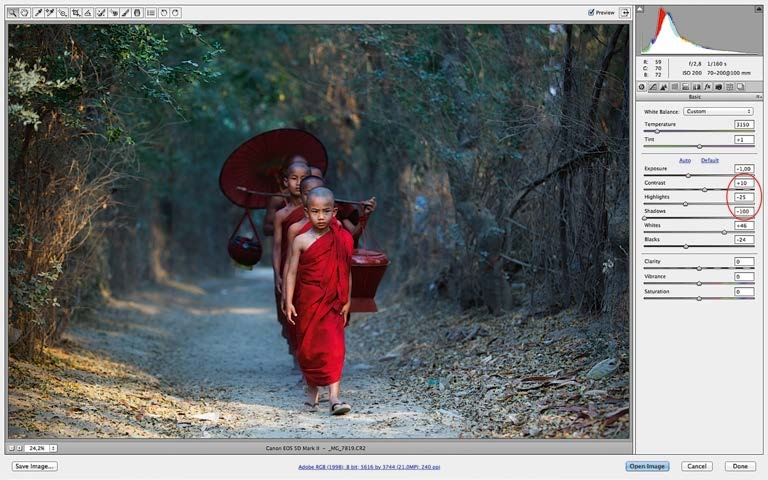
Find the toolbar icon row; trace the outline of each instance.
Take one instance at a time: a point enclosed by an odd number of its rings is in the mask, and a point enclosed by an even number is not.
[[[11,19],[31,18],[36,19],[56,18],[61,19],[101,19],[112,19],[145,18],[149,19],[160,18],[181,18],[183,10],[179,7],[8,7],[6,11],[6,18]]]
[[[642,82],[638,84],[638,91],[658,92],[671,91],[694,91],[717,92],[725,91],[726,92],[734,92],[732,91],[744,92],[746,87],[744,82],[654,82]]]

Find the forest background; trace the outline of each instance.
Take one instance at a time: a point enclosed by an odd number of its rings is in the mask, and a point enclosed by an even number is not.
[[[60,337],[70,322],[97,310],[108,297],[151,283],[205,275],[230,275],[233,270],[225,245],[240,212],[218,191],[218,171],[229,153],[252,135],[281,126],[305,129],[320,138],[330,154],[329,183],[344,198],[377,197],[380,206],[368,226],[392,260],[379,304],[430,298],[459,311],[480,308],[495,316],[517,310],[547,314],[572,309],[628,328],[629,181],[628,146],[628,30],[621,25],[9,25],[7,200],[9,220],[8,252],[10,345],[13,356],[33,358]]]

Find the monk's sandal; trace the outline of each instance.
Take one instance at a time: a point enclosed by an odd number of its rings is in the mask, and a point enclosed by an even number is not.
[[[331,415],[343,415],[347,413],[351,410],[351,406],[343,401],[339,403],[332,403],[330,411]]]

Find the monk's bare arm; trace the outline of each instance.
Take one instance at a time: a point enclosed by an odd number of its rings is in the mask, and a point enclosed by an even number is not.
[[[281,197],[270,197],[266,211],[264,219],[263,229],[265,236],[270,236],[274,234],[274,223],[277,211],[282,207],[283,201]]]
[[[296,281],[297,271],[301,250],[303,243],[302,238],[298,238],[293,243],[291,247],[291,252],[290,259],[287,264],[286,283],[286,289],[285,312],[288,320],[292,325],[296,325],[294,319],[297,315],[293,302]]]
[[[285,279],[287,275],[288,267],[292,254],[292,245],[302,226],[301,222],[297,222],[289,227],[288,232],[288,237],[286,243],[288,247],[286,261],[282,274],[282,278]],[[284,289],[282,295],[283,303],[285,302],[286,294]]]
[[[344,326],[348,325],[349,321],[349,313],[351,306],[352,277],[351,265],[349,265],[349,275],[348,284],[347,301],[341,310],[341,314],[344,320]],[[352,253],[352,248],[353,244],[348,246],[350,256]]]
[[[366,201],[362,202],[363,207],[363,211],[359,221],[357,224],[352,223],[349,219],[344,219],[342,223],[344,227],[352,236],[355,241],[358,239],[363,232],[369,215],[370,215],[375,211],[377,204],[375,197],[373,197]]]
[[[347,296],[348,300],[344,306],[342,307],[341,314],[344,320],[346,326],[349,322],[349,311],[351,307],[351,301],[352,279],[351,270],[350,268],[349,281],[349,288]]]
[[[357,226],[348,219],[346,218],[342,220],[342,226],[356,239],[359,234],[359,230]]]
[[[276,215],[274,223],[275,228],[274,231],[274,237],[272,255],[272,260],[276,286],[279,292],[282,292],[282,273],[280,270],[281,250],[282,236],[282,222],[284,217],[282,209]]]

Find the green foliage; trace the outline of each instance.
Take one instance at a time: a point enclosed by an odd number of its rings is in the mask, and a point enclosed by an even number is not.
[[[61,306],[54,294],[55,283],[63,273],[61,260],[51,260],[48,270],[39,272],[35,275],[30,275],[24,262],[9,266],[9,293],[13,303],[13,307],[28,314],[33,323],[41,325],[46,323],[44,308],[52,306],[57,307]]]
[[[46,78],[47,69],[36,62],[32,66],[23,60],[16,58],[10,58],[8,74],[9,118],[10,122],[18,122],[25,126],[32,125],[36,131],[41,123],[39,112],[36,109],[35,103],[39,103],[40,99],[52,97],[68,89],[77,83],[77,79],[73,77],[50,80]]]
[[[95,119],[87,107],[99,107],[110,121],[118,121],[114,106],[132,90],[151,100],[157,100],[172,107],[179,114],[185,109],[177,100],[181,88],[194,83],[208,83],[222,74],[209,66],[223,51],[217,43],[208,41],[193,25],[183,25],[162,27],[147,25],[71,25],[66,26],[34,26],[21,30],[11,49],[9,92],[12,98],[28,99],[27,104],[19,103],[23,108],[16,108],[20,113],[42,109],[57,110],[61,114],[77,117],[76,123],[94,128]],[[53,30],[57,38],[61,38],[63,45],[35,45],[47,30]],[[187,58],[173,58],[182,47],[190,54]],[[27,59],[30,51],[35,53],[33,62]],[[167,38],[176,38],[173,45]]]
[[[346,196],[366,198],[375,194],[382,205],[373,224],[397,257],[395,264],[414,266],[415,282],[432,281],[446,265],[501,265],[492,248],[480,248],[481,257],[472,256],[478,237],[458,209],[504,217],[507,202],[525,182],[536,178],[552,165],[559,118],[564,32],[558,25],[115,25],[11,25],[9,33],[9,112],[14,131],[11,159],[24,155],[22,130],[56,121],[48,151],[60,148],[56,166],[63,173],[74,158],[94,156],[94,163],[136,178],[111,184],[104,221],[94,228],[123,242],[111,252],[113,279],[149,271],[150,245],[162,245],[168,271],[211,271],[228,266],[223,240],[236,212],[220,193],[216,181],[222,163],[235,147],[258,132],[285,126],[305,128],[323,140],[332,162],[327,179]],[[41,309],[56,294],[45,287],[67,279],[45,260],[35,265],[47,275],[32,274],[21,250],[44,248],[48,238],[30,231],[17,205],[31,205],[32,191],[19,183],[21,202],[10,206],[13,237],[19,248],[12,262],[19,304]],[[575,27],[577,88],[588,91],[608,31]],[[428,229],[412,220],[416,196],[426,198]],[[415,258],[399,248],[416,238],[431,255]],[[547,236],[557,237],[549,224],[540,226]],[[620,95],[605,89],[615,105]],[[455,271],[470,278],[470,268]],[[60,263],[72,275],[66,257]],[[609,76],[608,87],[619,85]]]
[[[99,284],[92,277],[103,273],[102,260],[78,249],[87,243],[89,252],[104,251],[97,245],[111,222],[92,221],[112,203],[111,193],[126,173],[153,174],[153,164],[142,165],[144,152],[152,140],[151,136],[166,123],[190,115],[185,100],[187,89],[210,83],[222,75],[210,65],[224,51],[192,25],[82,25],[13,25],[9,32],[9,108],[11,183],[9,258],[10,295],[13,305],[11,322],[23,340],[18,353],[32,356],[59,331],[59,324],[78,307],[79,299],[92,297],[78,293],[82,286]],[[163,163],[163,155],[145,156]]]

